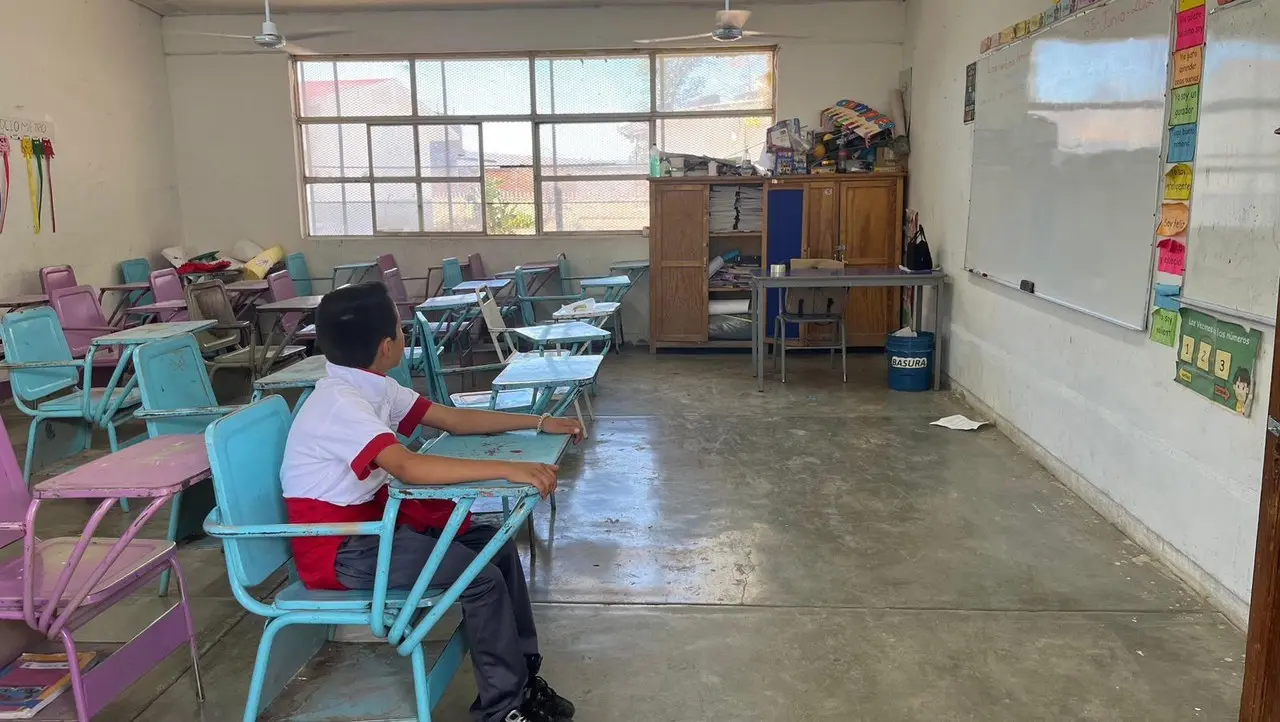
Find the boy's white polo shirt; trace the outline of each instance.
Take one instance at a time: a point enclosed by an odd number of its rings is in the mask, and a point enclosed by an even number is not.
[[[409,437],[421,422],[430,406],[430,401],[388,377],[371,372],[327,363],[328,376],[317,382],[313,392],[303,404],[290,429],[281,470],[283,497],[316,500],[339,506],[352,506],[372,501],[376,491],[388,481],[388,472],[377,467],[375,460],[379,453],[398,442],[396,433]]]

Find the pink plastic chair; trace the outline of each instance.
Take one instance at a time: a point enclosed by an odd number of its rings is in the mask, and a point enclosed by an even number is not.
[[[0,644],[0,665],[9,663],[41,638],[60,641],[70,665],[71,685],[78,721],[87,722],[113,699],[182,646],[189,648],[198,697],[204,698],[198,667],[198,647],[184,580],[173,541],[135,538],[139,530],[178,490],[208,476],[209,462],[200,436],[171,436],[148,440],[119,453],[104,457],[36,486],[34,502],[24,483],[6,430],[0,429],[0,547],[22,542],[22,554],[0,566],[0,631],[6,644]],[[75,631],[119,601],[169,569],[179,582],[180,600],[130,640],[87,670],[80,666]],[[41,501],[54,498],[101,499],[81,536],[40,540],[33,533]],[[121,538],[94,537],[98,525],[120,496],[149,497],[150,502]]]
[[[269,302],[281,301],[297,297],[297,289],[288,271],[282,270],[269,275],[267,279]],[[282,316],[280,323],[286,332],[292,332],[302,320],[304,313],[289,313]],[[304,342],[314,340],[315,336],[315,330],[314,325],[309,325],[297,331],[295,339]]]
[[[167,268],[151,272],[149,279],[156,302],[185,301],[185,291],[183,283],[175,268]],[[189,320],[188,313],[184,310],[163,312],[159,316],[159,322],[180,322]]]
[[[94,289],[89,286],[75,286],[68,288],[57,289],[50,292],[50,304],[55,310],[74,358],[83,358],[94,338],[119,331],[122,327],[109,325]],[[94,357],[94,367],[115,367],[119,359],[117,348],[100,349]]]
[[[51,295],[56,290],[74,287],[78,285],[74,271],[70,266],[62,265],[58,266],[43,267],[39,272],[42,290],[45,295]]]

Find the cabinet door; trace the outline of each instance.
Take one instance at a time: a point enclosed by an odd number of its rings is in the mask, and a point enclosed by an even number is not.
[[[807,184],[805,203],[805,223],[804,258],[836,258],[838,210],[839,206],[836,181],[828,182],[812,182]]]
[[[707,187],[702,185],[658,185],[654,195],[654,215],[651,269],[653,285],[651,303],[654,341],[706,342],[708,330],[707,249],[708,229]]]
[[[850,266],[879,267],[898,267],[901,258],[902,186],[900,178],[868,178],[843,183],[841,191],[840,237],[845,249],[846,264]],[[849,346],[884,347],[886,335],[899,327],[898,313],[900,293],[898,288],[870,288],[850,291],[846,317]]]

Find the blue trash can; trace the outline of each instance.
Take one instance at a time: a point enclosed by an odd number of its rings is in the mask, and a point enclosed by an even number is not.
[[[918,332],[916,337],[888,336],[885,349],[889,360],[888,385],[891,390],[911,392],[928,391],[932,386],[935,340],[934,334],[930,332]]]

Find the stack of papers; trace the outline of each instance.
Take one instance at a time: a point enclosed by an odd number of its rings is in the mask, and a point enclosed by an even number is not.
[[[595,311],[596,301],[594,298],[589,298],[569,304],[562,307],[560,311],[566,314],[573,314],[590,313]]]
[[[728,185],[711,185],[709,195],[709,228],[712,233],[734,232],[737,218],[736,204],[737,200],[736,186]]]
[[[761,232],[763,228],[763,188],[759,186],[742,185],[738,187],[737,200],[737,221],[735,230],[745,232]]]

